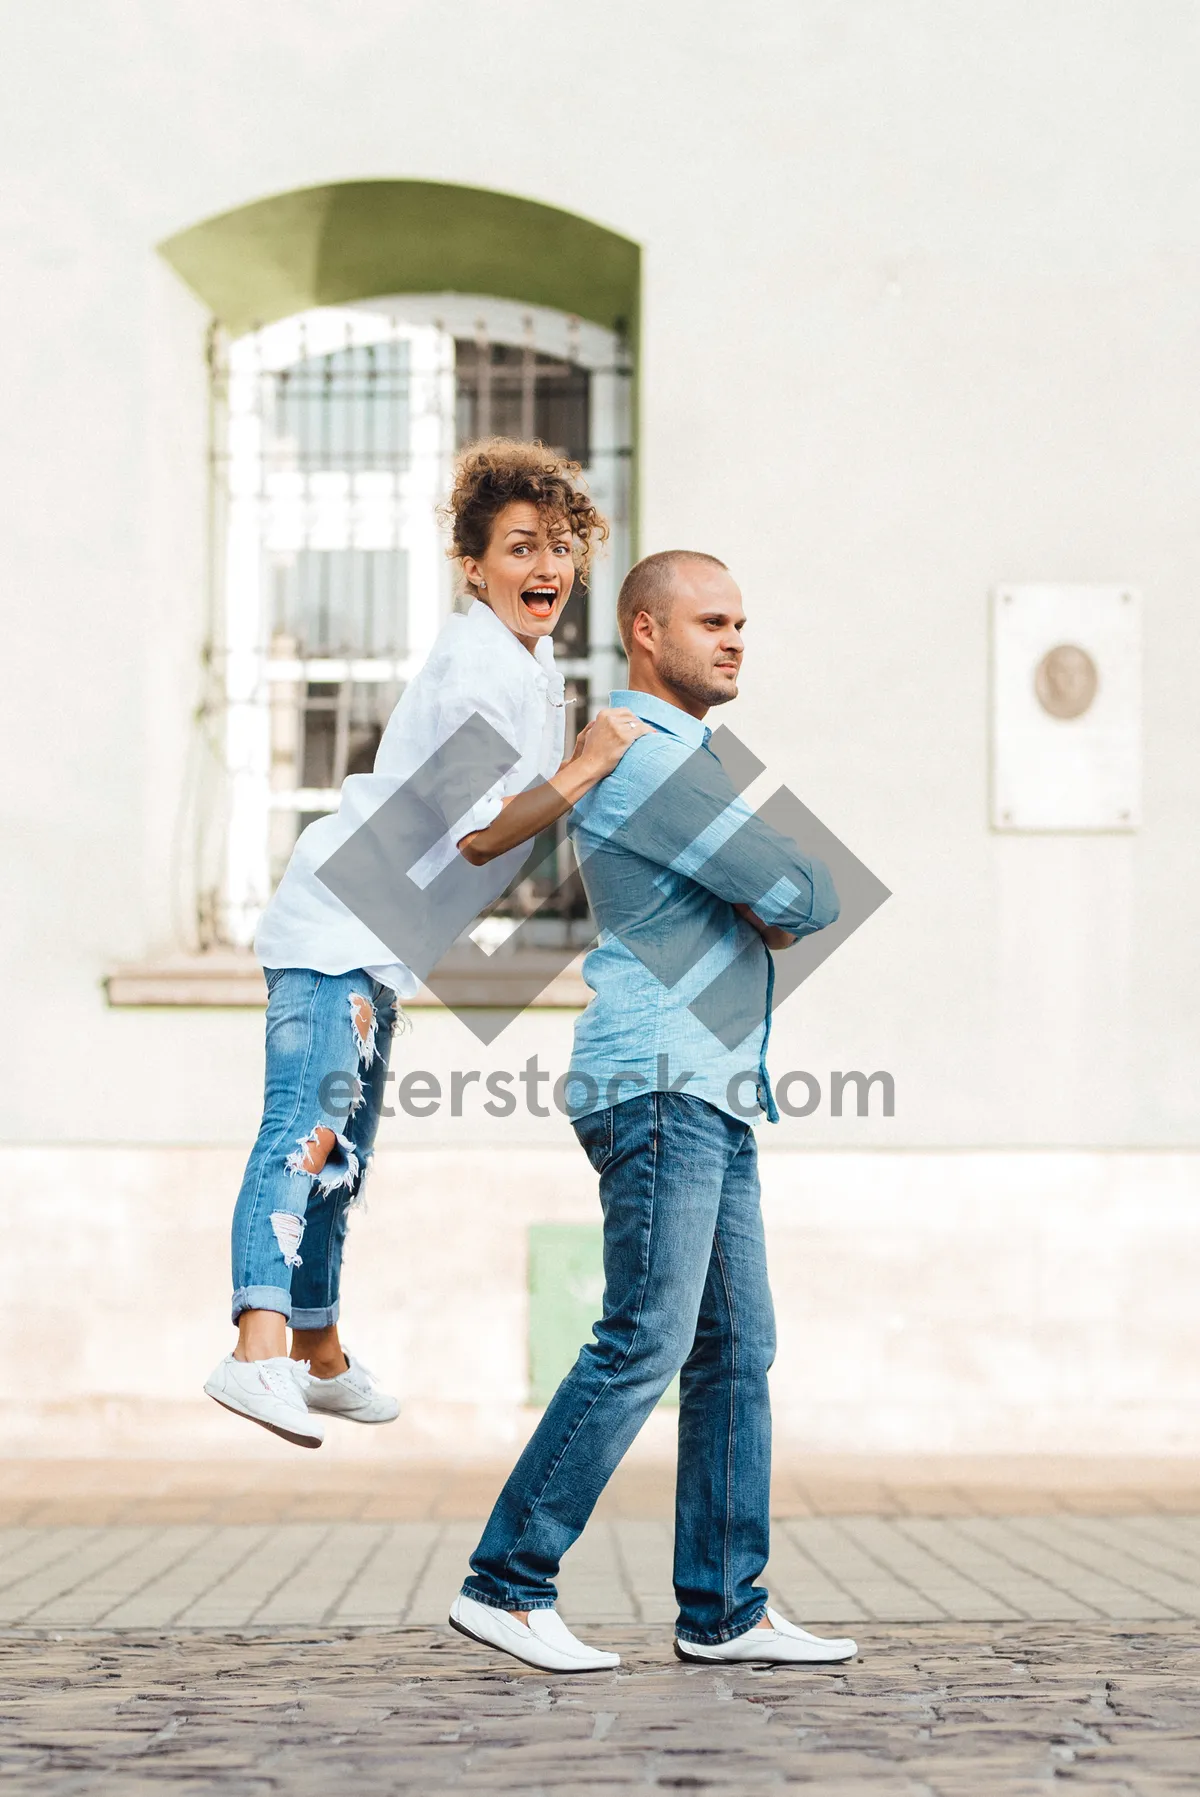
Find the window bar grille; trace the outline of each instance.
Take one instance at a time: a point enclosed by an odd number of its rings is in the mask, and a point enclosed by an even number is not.
[[[536,436],[536,368],[533,320],[528,315],[524,321],[525,341],[522,352],[521,381],[521,437],[528,442]]]
[[[476,366],[477,422],[476,435],[482,439],[492,435],[492,359],[491,344],[488,338],[486,320],[481,317],[476,324],[476,339],[477,359]]]
[[[258,333],[237,352],[238,419],[218,457],[240,531],[259,537],[260,573],[252,573],[249,549],[231,568],[224,683],[233,832],[227,902],[236,940],[242,940],[288,855],[289,817],[300,826],[331,804],[347,772],[369,770],[375,742],[410,672],[425,654],[444,606],[441,547],[421,521],[445,481],[458,413],[460,441],[502,430],[538,437],[582,459],[619,534],[628,512],[620,461],[628,456],[626,364],[619,344],[605,362],[575,317],[542,329],[539,313],[510,306],[499,322],[462,300],[448,318],[313,313]],[[596,585],[555,650],[569,685],[568,734],[603,702],[617,669],[610,617],[613,570],[601,565]],[[271,815],[270,877],[251,839],[258,808]],[[560,879],[569,871],[564,831],[551,838]],[[564,923],[583,914],[564,891],[559,909]],[[225,362],[213,375],[218,401],[229,389]],[[261,746],[247,711],[264,712]],[[544,897],[540,877],[518,905]],[[260,671],[250,693],[248,653]],[[432,405],[440,422],[433,433],[424,414]],[[247,634],[252,610],[257,621],[253,647]]]

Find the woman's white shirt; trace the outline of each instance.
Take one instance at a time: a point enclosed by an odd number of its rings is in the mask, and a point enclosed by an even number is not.
[[[346,777],[336,812],[313,822],[299,837],[282,880],[259,922],[254,941],[255,956],[263,967],[304,967],[333,975],[362,968],[403,997],[415,996],[420,983],[410,969],[317,878],[317,870],[467,720],[478,712],[519,755],[516,764],[461,816],[420,862],[423,884],[458,853],[457,842],[469,832],[485,828],[502,811],[502,798],[521,792],[537,778],[549,778],[561,765],[564,743],[564,681],[553,665],[552,639],[539,637],[532,655],[478,598],[464,614],[451,615],[440,632],[426,662],[405,689],[383,733],[372,773]]]

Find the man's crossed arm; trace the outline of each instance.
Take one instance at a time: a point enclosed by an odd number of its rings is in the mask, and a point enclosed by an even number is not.
[[[747,903],[733,903],[733,910],[756,930],[768,948],[777,951],[790,948],[800,937],[778,926],[765,923]]]
[[[769,948],[782,948],[835,922],[840,904],[827,866],[759,818],[735,791],[718,758],[708,749],[695,749],[663,775],[662,758],[675,750],[661,735],[634,747],[640,779],[630,795],[638,800],[633,810],[604,830],[610,841],[689,877],[727,901],[759,933]]]

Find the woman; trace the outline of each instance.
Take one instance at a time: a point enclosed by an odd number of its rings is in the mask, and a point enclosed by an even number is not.
[[[614,767],[632,740],[650,728],[625,709],[601,711],[564,761],[563,679],[553,667],[552,633],[579,572],[586,575],[594,542],[607,537],[607,526],[578,481],[579,467],[537,445],[492,438],[461,455],[447,514],[471,607],[445,624],[424,666],[402,694],[383,735],[372,774],[346,778],[337,811],[305,829],[254,939],[268,985],[264,1114],[235,1207],[233,1223],[233,1311],[238,1343],[205,1383],[206,1392],[227,1408],[302,1446],[319,1446],[327,1413],[367,1424],[392,1421],[400,1408],[344,1350],[338,1336],[340,1264],[349,1208],[359,1200],[380,1114],[398,1000],[416,994],[417,976],[317,876],[332,854],[467,721],[479,714],[519,759],[473,803],[446,817],[447,835],[422,859],[427,879],[460,854],[475,868],[506,856],[561,816]]]

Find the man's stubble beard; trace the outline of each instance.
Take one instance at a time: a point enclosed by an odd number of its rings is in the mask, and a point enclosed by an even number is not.
[[[657,671],[661,680],[684,698],[696,703],[712,706],[731,701],[737,697],[736,680],[732,688],[724,684],[717,685],[712,665],[678,651],[667,639],[662,644],[658,658]]]

